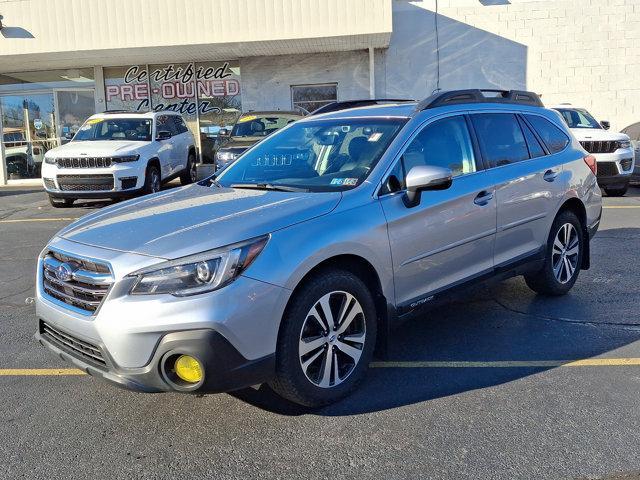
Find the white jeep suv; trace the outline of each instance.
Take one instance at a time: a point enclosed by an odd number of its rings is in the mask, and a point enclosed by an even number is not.
[[[43,184],[53,207],[71,206],[77,198],[111,198],[132,196],[139,193],[153,193],[159,191],[162,183],[179,176],[182,184],[193,183],[197,178],[196,150],[194,137],[179,114],[168,111],[140,113],[118,112],[111,111],[92,115],[82,126],[70,142],[47,152],[42,168]]]
[[[598,122],[586,109],[577,107],[570,104],[562,104],[551,107],[560,113],[574,135],[586,151],[595,157],[597,164],[597,177],[599,186],[610,196],[623,196],[627,191],[631,176],[634,170],[634,153],[629,136],[623,133],[609,132],[609,122],[605,121]]]

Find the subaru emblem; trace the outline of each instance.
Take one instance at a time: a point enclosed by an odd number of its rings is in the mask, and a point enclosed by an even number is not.
[[[62,263],[56,268],[55,273],[56,278],[61,281],[66,282],[71,281],[75,268],[71,264],[67,263]]]

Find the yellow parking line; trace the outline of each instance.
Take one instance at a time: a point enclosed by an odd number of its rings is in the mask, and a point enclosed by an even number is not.
[[[78,369],[69,368],[69,369],[62,368],[54,369],[48,369],[0,369],[0,376],[68,376],[85,375],[85,372]]]
[[[60,217],[58,218],[42,218],[20,219],[10,219],[0,220],[0,223],[16,223],[37,222],[48,222],[69,221],[73,221],[78,219],[78,217]]]
[[[548,360],[516,361],[387,361],[373,362],[369,365],[374,368],[512,368],[535,367],[578,367],[595,366],[599,367],[604,366],[640,366],[640,358],[590,358],[592,359],[569,360]]]

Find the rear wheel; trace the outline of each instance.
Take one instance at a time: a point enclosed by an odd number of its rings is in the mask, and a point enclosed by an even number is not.
[[[56,208],[71,207],[73,204],[75,200],[74,198],[57,198],[50,195],[48,197],[51,205]]]
[[[160,172],[159,168],[155,165],[148,165],[145,176],[144,192],[147,194],[155,193],[160,191],[161,185],[161,179]]]
[[[550,232],[547,244],[544,266],[537,272],[525,275],[525,280],[528,286],[537,293],[556,296],[566,294],[573,286],[577,279],[581,267],[584,249],[584,237],[582,225],[576,215],[571,211],[567,210],[560,213],[555,219]]]
[[[187,165],[185,169],[180,176],[180,180],[182,185],[187,185],[193,183],[197,180],[197,167],[195,155],[193,153],[189,153],[188,158]]]
[[[363,282],[350,272],[339,270],[328,270],[308,281],[294,297],[281,325],[276,355],[276,379],[270,384],[278,394],[291,401],[309,407],[317,407],[334,402],[350,394],[363,379],[373,354],[376,337],[376,311],[372,295]]]
[[[614,197],[618,197],[623,196],[627,193],[628,187],[628,185],[625,186],[621,188],[604,188],[605,193],[609,196]]]

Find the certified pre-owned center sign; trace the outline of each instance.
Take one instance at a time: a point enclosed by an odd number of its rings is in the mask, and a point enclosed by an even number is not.
[[[161,110],[172,110],[180,113],[187,117],[211,113],[220,114],[224,108],[232,107],[240,110],[240,92],[239,69],[228,62],[220,64],[169,64],[152,66],[136,65],[126,67],[105,69],[105,92],[108,110],[123,109],[136,111]]]

